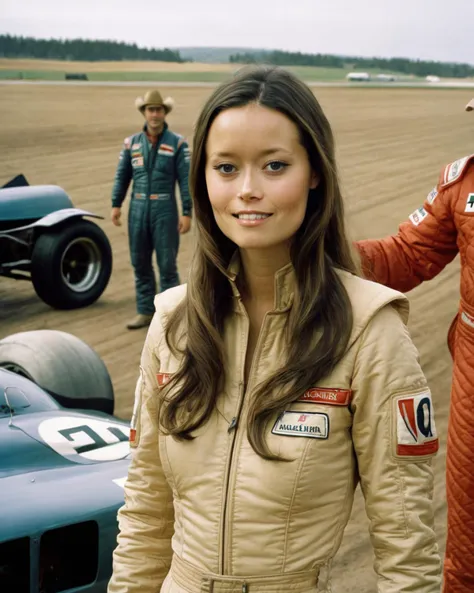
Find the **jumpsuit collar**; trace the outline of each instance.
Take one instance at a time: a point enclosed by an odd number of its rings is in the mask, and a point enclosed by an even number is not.
[[[159,140],[163,138],[164,133],[168,130],[168,125],[166,121],[165,120],[163,127],[163,128],[159,135],[154,138],[159,141]],[[152,142],[152,138],[149,134],[148,131],[147,124],[146,121],[143,127],[143,131],[149,141]]]
[[[288,263],[277,271],[274,276],[275,297],[274,306],[274,310],[280,312],[285,311],[290,309],[293,301],[296,283],[295,272],[292,263]],[[234,298],[234,303],[237,309],[242,298],[239,290],[236,281],[241,270],[241,259],[238,249],[233,254],[226,271],[226,275],[230,282]]]

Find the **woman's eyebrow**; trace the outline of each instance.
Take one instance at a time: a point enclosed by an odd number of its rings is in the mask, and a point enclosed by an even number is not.
[[[283,147],[277,146],[278,147],[273,147],[263,150],[258,153],[258,156],[267,156],[279,152],[284,152],[291,155],[291,151]],[[236,156],[236,153],[231,151],[220,151],[211,153],[210,157],[217,158],[231,158]]]

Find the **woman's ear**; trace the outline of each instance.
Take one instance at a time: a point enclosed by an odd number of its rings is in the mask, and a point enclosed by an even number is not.
[[[319,184],[320,180],[320,178],[318,174],[313,170],[311,170],[310,185],[310,189],[316,189]]]

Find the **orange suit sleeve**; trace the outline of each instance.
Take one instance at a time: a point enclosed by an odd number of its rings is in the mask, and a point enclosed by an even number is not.
[[[409,219],[401,224],[396,235],[378,239],[357,241],[356,246],[360,254],[362,267],[365,277],[402,292],[407,292],[426,280],[430,280],[442,271],[444,267],[452,261],[458,253],[457,234],[453,213],[453,202],[456,190],[454,185],[442,188],[442,175],[439,184],[430,193],[422,206],[410,215]]]

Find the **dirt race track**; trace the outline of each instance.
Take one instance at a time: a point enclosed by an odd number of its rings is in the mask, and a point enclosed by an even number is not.
[[[124,137],[140,129],[141,117],[133,106],[134,99],[144,89],[103,87],[2,87],[0,106],[2,116],[0,182],[5,182],[17,173],[24,172],[31,184],[59,184],[70,194],[75,205],[103,215],[106,220],[99,222],[110,238],[114,253],[114,270],[110,284],[100,301],[87,309],[70,312],[53,311],[38,299],[29,283],[0,278],[0,337],[19,331],[47,328],[71,332],[89,343],[103,358],[111,374],[116,394],[116,413],[122,417],[130,417],[140,352],[146,331],[127,332],[123,325],[135,313],[133,279],[129,261],[126,225],[116,229],[109,221],[111,188],[119,151]],[[437,180],[438,172],[442,165],[471,152],[474,121],[462,109],[471,96],[471,91],[384,89],[317,89],[317,94],[333,125],[337,137],[340,168],[347,204],[349,226],[354,238],[381,236],[396,231],[397,225],[420,205]],[[441,450],[436,461],[436,517],[440,546],[444,551],[445,517],[444,466],[451,365],[446,343],[448,326],[457,308],[459,269],[457,260],[436,279],[409,293],[412,306],[410,328],[435,398],[437,427],[441,437]],[[364,593],[376,590],[372,567],[372,556],[362,499],[358,494],[351,521],[333,569],[333,588],[336,593]],[[210,89],[162,89],[163,94],[175,96],[177,107],[169,118],[170,127],[191,139],[196,116]],[[185,279],[192,248],[192,236],[183,239],[179,260],[181,276]]]

